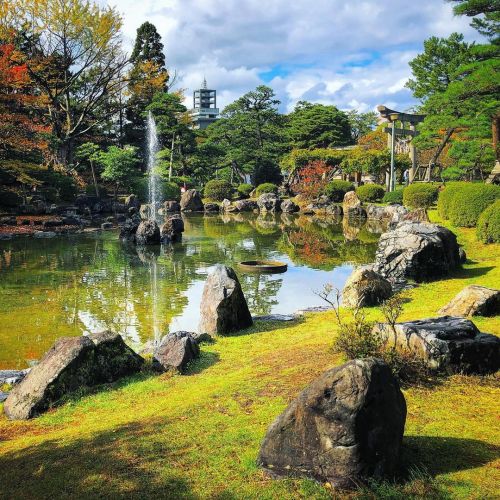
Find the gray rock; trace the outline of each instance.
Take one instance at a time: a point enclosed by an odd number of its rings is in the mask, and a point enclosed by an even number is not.
[[[139,225],[135,234],[135,240],[137,245],[151,245],[160,243],[160,230],[157,223],[152,220],[143,220]]]
[[[352,208],[356,208],[361,206],[361,201],[357,195],[355,191],[349,191],[344,195],[343,202],[343,206],[344,212],[346,212],[350,209]]]
[[[234,205],[237,209],[238,211],[243,212],[251,212],[258,209],[258,206],[256,201],[248,199],[243,199],[245,200],[239,200],[234,203]]]
[[[5,384],[14,385],[18,383],[25,378],[25,377],[29,372],[30,368],[22,370],[0,370],[0,385]]]
[[[161,236],[161,240],[165,242],[171,242],[180,240],[184,231],[184,223],[180,215],[176,215],[168,218],[162,226],[160,230]]]
[[[135,241],[135,235],[139,226],[141,222],[141,218],[137,213],[135,215],[127,219],[121,228],[120,233],[120,239],[128,241]]]
[[[383,361],[371,358],[361,360],[354,360],[326,372],[310,384],[285,410],[269,428],[260,449],[258,463],[273,475],[284,476],[307,476],[323,482],[328,481],[335,488],[354,488],[363,479],[393,477],[398,467],[406,416],[406,405],[404,397],[390,369]]]
[[[494,335],[481,333],[472,321],[459,317],[444,316],[437,318],[431,318],[407,322],[397,323],[393,330],[388,323],[379,323],[374,328],[374,333],[378,334],[389,346],[393,346],[402,351],[410,351],[421,357],[431,369],[452,373],[456,372],[485,374],[494,372],[500,368],[500,339]]]
[[[220,209],[225,212],[234,212],[239,210],[232,204],[232,202],[228,199],[224,199],[221,204],[221,205]]]
[[[204,205],[204,209],[205,213],[218,213],[220,210],[220,206],[216,203],[207,203]]]
[[[13,234],[11,233],[0,233],[0,240],[11,240],[13,238]]]
[[[465,264],[467,261],[467,256],[465,251],[462,246],[461,248],[460,246],[459,251],[459,259],[461,264]]]
[[[299,211],[300,207],[291,200],[289,199],[284,199],[281,204],[281,208],[282,212],[287,213],[294,213]]]
[[[155,349],[153,355],[153,367],[160,371],[176,370],[181,372],[184,371],[190,361],[199,357],[200,353],[197,340],[195,340],[190,332],[182,331],[166,334],[161,340],[159,344]]]
[[[191,212],[203,212],[204,208],[201,196],[199,192],[195,189],[191,189],[184,192],[181,197],[180,206],[182,211]]]
[[[240,330],[252,325],[252,318],[250,313],[238,279],[233,269],[220,264],[218,264],[213,271],[209,274],[204,287],[200,308],[201,316],[199,331],[203,332],[224,334],[235,331]]]
[[[296,315],[274,314],[271,314],[267,315],[257,316],[253,317],[254,322],[255,321],[266,321],[287,322],[296,320],[298,316]]]
[[[181,211],[180,203],[174,200],[169,200],[164,202],[163,207],[166,213],[177,213]]]
[[[281,200],[276,194],[272,193],[264,193],[258,198],[257,203],[258,207],[261,212],[277,212],[281,210]]]
[[[213,337],[209,334],[205,332],[191,332],[191,335],[197,344],[208,343],[213,343],[214,341]]]
[[[56,233],[51,231],[35,231],[33,234],[34,238],[43,239],[48,238],[52,238],[56,236]]]
[[[427,212],[425,208],[419,208],[412,210],[407,213],[403,215],[402,220],[404,221],[419,222],[430,222]]]
[[[3,403],[7,398],[9,394],[9,392],[6,392],[0,391],[0,403]]]
[[[345,216],[349,219],[366,219],[367,217],[367,213],[365,209],[363,207],[359,206],[355,206],[353,207],[348,207],[346,210],[344,206],[344,210]]]
[[[131,208],[133,208],[137,210],[139,209],[141,205],[139,200],[138,197],[134,194],[130,194],[125,200],[124,204],[127,211]]]
[[[140,207],[139,211],[140,217],[144,220],[148,220],[151,216],[151,205],[149,204],[142,204]]]
[[[15,216],[3,216],[5,217],[0,217],[0,226],[9,226],[7,225],[16,226],[17,224],[17,220]]]
[[[453,316],[494,316],[500,314],[500,291],[477,285],[469,285],[460,292],[445,306],[439,310],[439,314]]]
[[[101,224],[101,229],[104,230],[109,230],[114,228],[113,223],[108,221]]]
[[[448,229],[438,225],[425,223],[401,222],[396,228],[381,235],[376,254],[374,270],[388,279],[412,279],[418,282],[434,279],[448,274],[460,266],[459,249],[455,235]]]
[[[361,267],[353,271],[353,272],[347,280],[342,293],[342,304],[346,307],[352,308],[361,307],[367,307],[374,306],[379,304],[391,296],[392,292],[392,287],[389,281],[388,281],[369,267]]]

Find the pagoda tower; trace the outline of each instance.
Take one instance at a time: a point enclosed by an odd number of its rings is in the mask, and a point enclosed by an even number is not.
[[[192,113],[193,125],[195,129],[204,129],[217,120],[219,115],[219,109],[217,108],[216,97],[216,90],[208,89],[206,79],[204,80],[201,88],[193,92],[193,108]]]

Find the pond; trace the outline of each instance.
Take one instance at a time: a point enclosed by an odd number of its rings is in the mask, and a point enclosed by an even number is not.
[[[33,364],[60,336],[71,336],[108,328],[120,332],[132,346],[138,347],[146,341],[169,331],[196,329],[199,319],[199,308],[204,282],[211,266],[221,263],[234,267],[239,277],[252,314],[292,313],[299,309],[325,305],[315,293],[329,283],[341,289],[354,264],[373,262],[380,227],[353,227],[341,222],[309,217],[280,215],[266,217],[239,214],[223,216],[184,215],[185,229],[182,242],[168,246],[139,249],[119,241],[117,230],[68,235],[50,239],[19,238],[0,242],[0,369],[19,369]],[[237,266],[238,262],[252,259],[279,260],[288,263],[288,272],[281,274],[244,273]]]

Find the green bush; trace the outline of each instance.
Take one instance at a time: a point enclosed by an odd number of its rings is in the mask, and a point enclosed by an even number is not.
[[[231,199],[233,189],[231,185],[227,180],[219,179],[214,179],[207,182],[204,188],[204,196],[209,199],[215,201],[222,201],[225,199]]]
[[[0,206],[11,208],[17,207],[22,204],[22,199],[16,192],[8,190],[0,190]]]
[[[428,208],[434,204],[437,200],[438,196],[439,184],[421,183],[418,184],[413,184],[403,189],[403,204],[408,207],[413,208]]]
[[[171,200],[179,201],[181,195],[179,186],[176,183],[163,180],[158,181],[158,190],[160,198],[160,201]],[[133,180],[130,187],[132,192],[137,195],[140,200],[144,203],[147,202],[149,193],[148,178],[146,177],[141,177]]]
[[[403,189],[399,189],[391,192],[386,192],[383,197],[382,200],[383,203],[394,204],[402,204],[403,202]]]
[[[498,199],[486,208],[481,214],[478,220],[477,227],[477,238],[484,243],[500,243],[500,199]]]
[[[444,219],[449,219],[449,211],[453,198],[465,187],[466,187],[472,184],[468,182],[452,182],[447,184],[446,184],[445,188],[439,193],[437,207],[439,215]]]
[[[452,199],[449,209],[449,217],[452,224],[461,227],[472,227],[476,226],[481,212],[500,198],[500,186],[475,183],[462,188]]]
[[[385,189],[383,186],[376,184],[366,184],[356,188],[356,192],[359,198],[363,202],[376,202],[381,201],[385,193]]]
[[[245,198],[248,198],[253,190],[254,189],[252,185],[245,183],[241,183],[237,188],[239,195]]]
[[[257,197],[265,193],[271,193],[278,194],[278,186],[272,183],[262,183],[264,184],[259,184],[256,189],[256,195]]]
[[[330,198],[334,202],[342,202],[345,194],[350,191],[352,191],[355,189],[353,184],[349,181],[337,180],[333,180],[326,185],[324,189],[324,194]]]

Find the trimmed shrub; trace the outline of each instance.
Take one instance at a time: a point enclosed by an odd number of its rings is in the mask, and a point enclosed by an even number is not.
[[[158,192],[160,197],[160,201],[171,200],[179,201],[181,195],[179,186],[175,183],[161,180],[158,183]],[[146,203],[148,199],[149,192],[148,181],[147,177],[141,177],[131,181],[131,192],[137,195],[141,202]]]
[[[444,219],[449,219],[449,211],[453,198],[465,187],[472,185],[467,182],[452,182],[447,184],[446,184],[445,188],[439,193],[437,207],[439,215]]]
[[[209,199],[215,201],[222,201],[227,198],[231,200],[233,189],[231,185],[227,180],[219,179],[214,179],[207,182],[204,188],[204,196]]]
[[[324,189],[324,194],[330,198],[334,202],[342,202],[345,194],[350,191],[352,191],[355,189],[353,184],[348,181],[338,180],[334,180],[329,182]]]
[[[0,190],[0,206],[7,207],[11,208],[16,207],[22,204],[22,199],[16,192],[8,190]]]
[[[381,201],[385,193],[385,189],[383,186],[376,184],[366,184],[356,188],[356,193],[362,202],[376,202]]]
[[[241,183],[237,188],[238,193],[241,197],[248,198],[253,190],[254,189],[252,185],[245,183]]]
[[[452,199],[449,209],[449,218],[452,224],[459,227],[472,227],[476,226],[481,212],[500,198],[500,186],[475,183],[462,188]]]
[[[478,220],[477,227],[477,238],[484,243],[500,243],[500,199],[497,199],[494,203],[488,206],[481,214]]]
[[[391,192],[386,192],[383,197],[382,200],[383,203],[392,204],[402,204],[403,202],[403,189],[399,189]]]
[[[438,196],[439,184],[421,183],[423,184],[412,184],[403,189],[403,204],[408,207],[413,208],[428,208],[434,204],[437,200]]]
[[[278,186],[272,183],[264,183],[258,185],[255,191],[257,197],[265,193],[271,193],[278,194]]]

